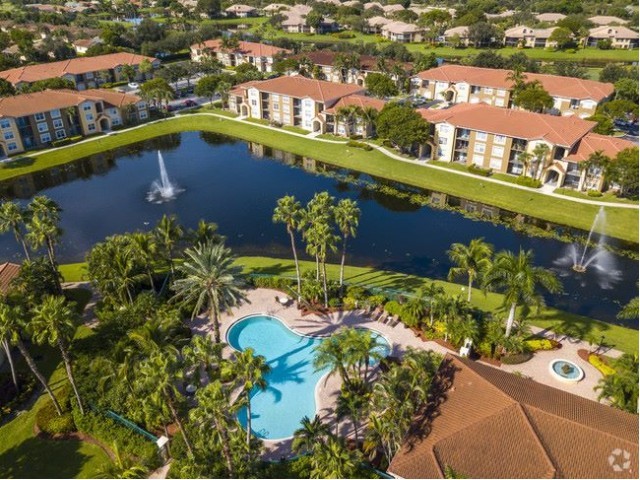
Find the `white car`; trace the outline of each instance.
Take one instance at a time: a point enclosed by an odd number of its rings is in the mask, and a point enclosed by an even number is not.
[[[140,87],[140,85],[138,83],[134,82],[130,82],[129,84],[128,82],[128,87],[132,89],[139,89]]]

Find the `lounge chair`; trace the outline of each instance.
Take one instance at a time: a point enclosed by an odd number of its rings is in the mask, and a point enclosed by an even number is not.
[[[395,314],[393,317],[389,323],[389,324],[392,328],[396,326],[399,322],[399,315]]]

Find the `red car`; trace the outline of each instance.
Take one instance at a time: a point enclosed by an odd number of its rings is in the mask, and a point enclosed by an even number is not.
[[[195,101],[189,99],[184,102],[183,103],[184,107],[194,107],[198,105]]]

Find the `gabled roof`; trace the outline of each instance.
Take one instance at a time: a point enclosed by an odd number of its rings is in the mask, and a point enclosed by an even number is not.
[[[566,15],[559,13],[555,13],[547,12],[549,13],[544,13],[536,15],[535,17],[538,21],[545,22],[554,22],[554,23],[567,17],[566,16]]]
[[[452,36],[456,34],[462,36],[460,37],[464,37],[468,36],[469,27],[467,26],[457,26],[459,27],[455,27],[445,30],[444,35],[446,37]]]
[[[536,29],[523,25],[519,25],[508,29],[504,32],[505,37],[514,38],[523,38],[529,36],[537,38],[549,38],[553,32],[558,27],[552,27],[544,29]]]
[[[415,33],[423,31],[424,29],[416,25],[410,24],[403,22],[399,21],[395,21],[386,24],[382,26],[382,30],[385,30],[395,34],[411,33]]]
[[[280,53],[288,53],[291,51],[270,45],[254,42],[240,41],[238,47],[231,49],[222,47],[222,40],[218,39],[214,40],[208,40],[191,46],[192,49],[209,49],[218,52],[230,53],[230,52],[256,56],[257,57],[272,57]]]
[[[386,103],[385,101],[359,94],[353,94],[341,98],[335,105],[330,108],[325,110],[326,113],[333,114],[337,113],[340,108],[351,106],[356,106],[362,109],[368,108],[372,108],[378,111],[382,110]]]
[[[225,9],[225,12],[232,13],[248,13],[256,11],[256,8],[254,7],[242,4],[236,4],[230,6]]]
[[[597,25],[608,25],[615,24],[624,25],[630,23],[626,20],[622,19],[618,17],[612,16],[596,15],[598,16],[593,16],[588,18],[588,20]]]
[[[52,78],[58,78],[68,74],[73,74],[73,75],[112,69],[118,66],[127,65],[138,65],[145,60],[152,62],[158,62],[156,58],[123,52],[109,54],[92,57],[81,57],[55,62],[24,66],[7,70],[0,72],[0,78],[4,79],[15,85],[22,82],[31,83]]]
[[[0,117],[18,117],[31,115],[36,113],[76,106],[87,100],[96,101],[101,100],[108,104],[119,108],[124,105],[137,103],[141,101],[140,97],[136,95],[122,93],[111,90],[103,89],[92,89],[81,91],[62,89],[58,90],[46,90],[38,92],[22,94],[10,97],[0,98]]]
[[[365,89],[359,86],[331,82],[306,78],[301,76],[284,76],[272,79],[256,82],[252,87],[264,92],[289,96],[296,98],[310,98],[317,102],[329,103],[345,96],[357,93],[364,93]]]
[[[448,123],[457,127],[516,138],[531,140],[543,139],[555,145],[566,147],[572,147],[595,126],[596,122],[587,121],[574,116],[566,117],[534,113],[521,110],[515,110],[491,106],[483,103],[473,104],[461,103],[448,108],[439,110],[419,109],[419,113],[430,123]]]
[[[313,63],[320,66],[333,66],[336,57],[341,52],[336,52],[328,50],[318,50],[316,51],[300,53],[291,57],[295,59],[300,60],[306,57]],[[365,71],[378,71],[378,57],[367,55],[359,55],[360,68]],[[413,65],[408,62],[401,62],[390,59],[386,63],[391,66],[400,65],[407,71],[411,71]]]
[[[392,22],[393,21],[385,17],[379,16],[375,16],[366,20],[369,26],[382,26],[388,24]]]
[[[495,69],[455,65],[445,65],[421,72],[416,75],[421,79],[453,83],[465,82],[472,85],[498,88],[511,89],[514,83],[507,78],[512,71],[503,69]],[[599,102],[612,95],[614,91],[613,84],[569,77],[563,77],[554,75],[540,74],[525,72],[525,81],[539,81],[547,92],[552,96],[575,99],[590,99]]]
[[[567,157],[567,160],[578,162],[584,161],[588,159],[590,155],[598,151],[601,151],[610,158],[614,158],[619,152],[628,148],[633,148],[639,146],[630,141],[614,137],[602,135],[590,132],[578,143]]]
[[[12,280],[19,275],[20,269],[20,265],[14,263],[6,262],[0,265],[0,293],[5,295],[8,291]]]
[[[638,417],[622,411],[536,382],[493,367],[447,355],[431,388],[432,395],[437,399],[413,424],[400,450],[392,460],[388,472],[402,478],[443,478],[446,466],[469,478],[637,478],[638,464]],[[631,453],[631,468],[616,472],[609,462],[609,457],[617,448]]]
[[[589,37],[597,38],[628,39],[639,39],[639,34],[635,31],[623,26],[601,26],[589,30]]]

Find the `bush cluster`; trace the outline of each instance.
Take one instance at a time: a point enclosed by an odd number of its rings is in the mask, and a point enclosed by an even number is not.
[[[590,197],[601,197],[603,196],[602,192],[595,190],[589,190],[586,194]]]
[[[267,288],[286,291],[290,288],[293,288],[295,285],[295,280],[279,277],[250,277],[249,283],[256,288]]]
[[[510,365],[514,365],[524,363],[528,361],[533,357],[533,353],[529,352],[522,352],[524,353],[510,354],[502,357],[501,360],[502,363]]]
[[[525,345],[529,351],[534,351],[552,350],[558,347],[559,343],[555,341],[549,339],[543,338],[533,338],[535,339],[526,340]]]
[[[53,141],[51,144],[54,147],[58,147],[67,145],[82,139],[84,137],[80,136],[74,136],[72,137],[67,137],[63,139]]]
[[[51,400],[47,398],[46,403],[36,412],[36,424],[41,431],[51,435],[64,435],[76,431],[76,427],[73,416],[71,412],[71,389],[65,386],[56,396],[63,411],[63,416],[58,414]]]
[[[542,186],[542,182],[540,180],[529,177],[521,176],[519,176],[516,180],[515,182],[516,184],[528,187],[535,188],[539,188]]]
[[[360,148],[366,151],[369,151],[373,150],[373,147],[366,143],[353,140],[349,140],[346,145],[349,147],[358,148]]]
[[[9,415],[17,409],[30,398],[36,386],[36,381],[35,376],[19,372],[17,374],[20,391],[16,392],[11,376],[9,372],[4,372],[0,374],[0,420]]]
[[[612,375],[616,373],[615,369],[608,365],[600,356],[593,354],[589,355],[589,363],[597,369],[605,376]]]
[[[492,175],[492,170],[490,169],[486,169],[478,166],[474,164],[467,165],[467,169],[470,173],[481,176],[488,177]]]

